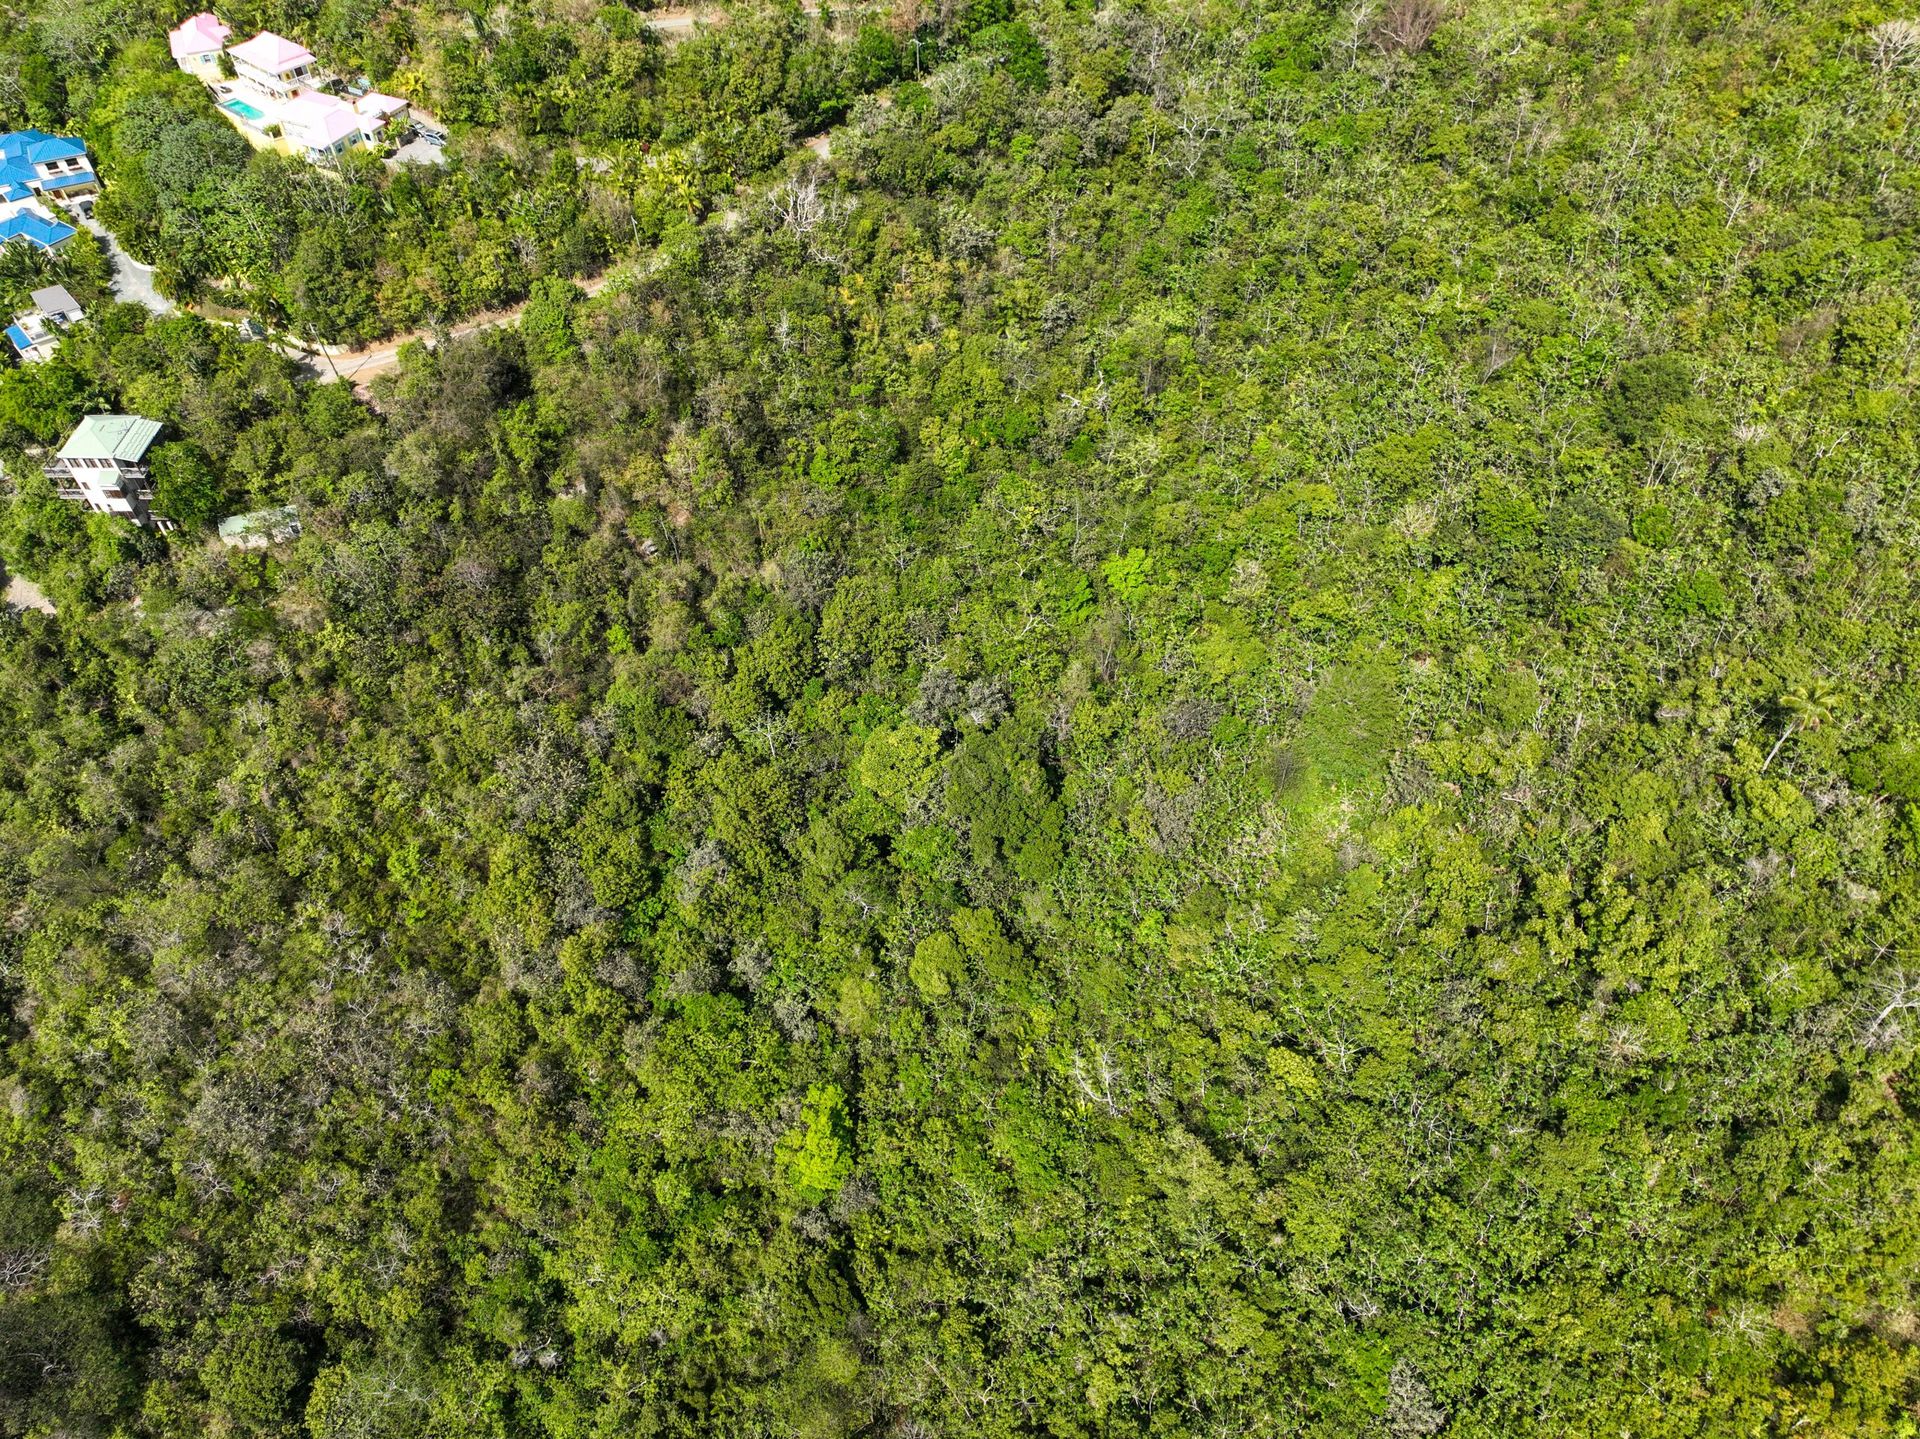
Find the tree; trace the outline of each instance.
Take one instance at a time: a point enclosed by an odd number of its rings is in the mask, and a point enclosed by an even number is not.
[[[1816,677],[1781,696],[1778,707],[1788,716],[1787,723],[1763,762],[1760,773],[1764,773],[1790,737],[1797,731],[1816,731],[1833,718],[1841,703],[1842,696],[1837,686],[1827,679]]]
[[[801,1114],[801,1126],[783,1136],[776,1149],[776,1160],[795,1197],[804,1204],[817,1204],[836,1194],[852,1172],[852,1128],[842,1091],[835,1085],[812,1085],[808,1090]]]
[[[149,459],[153,490],[152,507],[154,511],[189,529],[204,528],[218,518],[224,502],[224,488],[210,460],[200,448],[190,442],[176,441],[156,446]]]

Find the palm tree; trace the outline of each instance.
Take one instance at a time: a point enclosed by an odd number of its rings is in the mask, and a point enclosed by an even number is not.
[[[0,245],[0,303],[10,312],[23,304],[32,289],[63,282],[71,277],[71,267],[66,256],[56,251],[44,251],[22,239]]]
[[[1789,718],[1781,734],[1763,763],[1761,773],[1765,772],[1788,739],[1797,731],[1814,731],[1833,719],[1842,699],[1840,691],[1831,681],[1815,677],[1780,697],[1779,707]]]

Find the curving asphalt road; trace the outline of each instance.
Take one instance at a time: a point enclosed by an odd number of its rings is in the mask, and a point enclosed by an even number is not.
[[[158,315],[173,312],[174,304],[158,292],[154,285],[152,268],[142,264],[126,253],[114,236],[90,216],[84,216],[79,223],[102,241],[108,255],[111,271],[111,287],[116,298],[124,302],[141,304]]]

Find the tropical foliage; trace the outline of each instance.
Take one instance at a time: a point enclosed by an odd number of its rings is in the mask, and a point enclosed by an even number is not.
[[[0,547],[61,609],[0,618],[0,991],[8,1010],[0,1139],[0,1431],[7,1434],[730,1435],[1912,1436],[1916,1424],[1920,791],[1913,384],[1920,31],[1875,4],[1400,0],[1341,13],[1287,2],[1205,9],[1055,7],[929,17],[925,73],[853,108],[830,153],[684,227],[594,297],[544,279],[525,325],[419,351],[364,405],[192,320],[111,316],[33,378],[0,381],[0,442],[45,442],[42,405],[138,404],[233,503],[295,502],[299,542],[252,553],[81,522],[18,463]]]

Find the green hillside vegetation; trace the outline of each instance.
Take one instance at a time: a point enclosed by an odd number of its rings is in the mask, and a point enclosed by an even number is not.
[[[250,309],[303,337],[354,342],[518,302],[540,276],[580,277],[698,217],[742,182],[782,163],[795,140],[844,119],[853,100],[943,53],[940,42],[913,44],[913,28],[808,17],[797,6],[742,13],[669,48],[634,9],[512,6],[495,9],[279,5],[223,10],[238,35],[273,26],[310,42],[334,73],[392,86],[454,131],[450,165],[389,168],[373,152],[351,151],[334,174],[276,154],[256,154],[218,112],[203,84],[176,68],[165,39],[180,13],[112,0],[34,5],[0,23],[1,124],[78,132],[89,140],[108,186],[97,213],[174,297]],[[963,52],[982,25],[951,26],[944,48]]]
[[[926,13],[926,61],[851,108],[831,152],[732,199],[739,214],[586,245],[659,244],[592,299],[531,260],[526,323],[414,353],[366,405],[196,321],[116,309],[44,367],[0,380],[1,554],[61,608],[0,616],[0,998],[0,1435],[422,1436],[1685,1436],[1912,1437],[1920,1398],[1920,1171],[1912,1083],[1920,1014],[1920,723],[1914,367],[1920,27],[1890,5],[1733,0],[1397,0],[1341,12],[1283,4]],[[269,552],[133,533],[53,500],[23,451],[99,405],[165,418],[176,485],[202,512],[293,501],[305,534]],[[554,136],[550,160],[464,158],[433,184],[485,197],[429,233],[394,214],[353,234],[422,274],[532,166],[572,195],[574,113],[516,109],[503,69],[472,120]],[[581,54],[627,20],[498,14]],[[67,96],[141,88],[131,46],[96,72],[58,61]],[[783,133],[789,102],[705,79],[693,89]],[[372,178],[329,194],[391,198],[409,182]],[[296,203],[280,234],[331,244]]]

